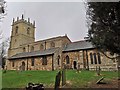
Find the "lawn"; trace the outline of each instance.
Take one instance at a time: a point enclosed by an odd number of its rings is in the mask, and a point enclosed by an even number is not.
[[[2,74],[2,88],[24,88],[29,82],[38,83],[43,83],[45,87],[54,87],[55,79],[55,77],[58,71],[24,71],[20,72],[14,71],[7,71],[7,72]],[[66,86],[69,87],[89,87],[89,84],[94,81],[97,81],[99,78],[104,76],[106,80],[109,80],[114,79],[118,77],[118,72],[111,72],[113,71],[107,72],[108,71],[101,72],[101,75],[103,76],[97,76],[95,71],[81,71],[80,73],[76,73],[76,71],[74,70],[66,70],[66,76],[67,82]]]
[[[2,86],[2,70],[0,70],[0,90],[1,90]]]

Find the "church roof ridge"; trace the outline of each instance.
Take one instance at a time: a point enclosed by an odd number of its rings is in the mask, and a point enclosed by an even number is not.
[[[57,37],[46,38],[48,39],[39,40],[37,41],[24,44],[22,45],[27,45],[35,43],[34,44],[36,43],[45,41],[58,38],[63,38],[67,36],[55,36]],[[71,41],[68,37],[67,38]]]
[[[66,37],[67,36],[55,36],[57,37],[53,37],[41,40],[35,41],[36,42],[45,41],[53,39]]]
[[[76,41],[71,42],[73,43],[84,42],[86,42],[86,40],[80,40]]]
[[[40,51],[41,50],[29,52],[24,52],[16,54],[11,57],[7,58],[10,60],[20,58],[32,57],[41,56],[54,54],[54,52],[59,48],[58,47],[54,48],[51,48]]]
[[[94,48],[92,44],[90,44],[92,43],[85,40],[80,40],[82,41],[71,42],[73,43],[67,44],[67,46],[63,48],[63,52],[69,51],[82,50],[89,49],[93,49]]]

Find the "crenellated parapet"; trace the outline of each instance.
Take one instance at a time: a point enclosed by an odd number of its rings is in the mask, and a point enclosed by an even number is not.
[[[20,23],[24,23],[35,28],[35,21],[31,22],[29,17],[27,21],[26,19],[25,21],[23,13],[20,19],[18,16],[16,21],[14,17],[13,19],[12,26]]]

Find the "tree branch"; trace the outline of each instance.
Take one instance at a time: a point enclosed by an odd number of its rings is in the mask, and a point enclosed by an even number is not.
[[[111,57],[105,54],[104,51],[100,50],[98,50],[108,58],[111,59],[115,59],[119,57],[120,57],[120,55],[114,56],[116,57]]]

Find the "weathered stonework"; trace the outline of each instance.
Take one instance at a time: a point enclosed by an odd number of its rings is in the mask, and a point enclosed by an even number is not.
[[[100,53],[101,63],[101,64],[96,63],[98,64],[91,64],[90,52],[91,53],[98,53],[97,49],[94,49],[90,50],[83,50],[79,51],[65,52],[63,54],[63,61],[66,65],[66,56],[68,55],[70,60],[70,62],[71,63],[67,64],[69,69],[70,68],[74,69],[74,60],[77,64],[76,65],[77,68],[79,64],[80,66],[80,68],[83,69],[96,70],[96,66],[98,68],[100,65],[101,70],[106,70],[104,71],[109,70],[117,70],[117,60],[115,59],[110,59],[106,57],[106,56],[99,52]],[[108,55],[109,52],[107,52],[108,57],[109,56],[111,55]]]

